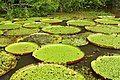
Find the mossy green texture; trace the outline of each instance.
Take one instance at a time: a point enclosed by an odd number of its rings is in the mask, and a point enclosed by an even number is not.
[[[68,45],[60,44],[50,44],[48,45],[43,46],[39,49],[34,51],[32,55],[33,56],[37,59],[45,62],[61,63],[69,63],[67,64],[71,63],[75,63],[73,62],[79,60],[84,57],[84,53],[78,48]]]
[[[5,51],[1,51],[0,54],[0,76],[4,75],[6,73],[12,69],[14,69],[17,63],[16,57],[14,55],[6,53]]]
[[[16,55],[20,55],[27,54],[32,52],[38,48],[40,47],[35,43],[29,42],[20,42],[18,43],[14,43],[7,46],[5,48],[6,51]]]
[[[17,24],[11,23],[7,24],[4,24],[0,25],[0,28],[1,30],[6,29],[13,29],[20,28],[22,26]]]
[[[28,36],[26,36],[19,40],[21,43],[21,41],[24,42],[22,41],[27,42],[34,42],[41,46],[41,45],[48,44],[52,43],[51,44],[53,43],[57,43],[61,42],[62,38],[61,36],[57,35],[52,35],[45,33],[35,33],[33,34],[32,34]]]
[[[41,30],[39,29],[29,29],[25,28],[21,28],[19,29],[11,30],[7,31],[4,35],[15,36],[30,35],[29,34],[37,33]]]
[[[13,38],[8,37],[4,36],[1,36],[0,39],[0,47],[4,47],[12,43],[16,42],[17,41]]]
[[[97,23],[106,24],[116,25],[120,23],[120,21],[115,20],[111,19],[107,18],[109,19],[104,18],[102,19],[97,19],[95,20]]]
[[[106,79],[107,77],[107,79],[116,80],[120,80],[120,56],[101,56],[103,57],[98,57],[97,59],[92,61],[91,64],[92,67],[94,71],[98,74],[102,76]]]
[[[80,35],[65,35],[64,37],[63,35],[62,42],[64,44],[66,44],[76,46],[81,46],[89,44],[87,43],[89,42],[85,39],[87,38],[85,38]]]
[[[55,23],[59,23],[63,21],[59,19],[42,19],[41,22],[49,23],[53,23],[54,24]]]
[[[42,28],[43,31],[46,32],[54,34],[74,34],[80,32],[82,30],[80,28],[69,26],[56,26],[58,25],[54,26]]]
[[[23,27],[30,28],[41,28],[49,26],[51,26],[51,25],[46,23],[40,22],[34,22],[32,23],[27,23],[23,25]]]
[[[69,20],[68,22],[67,20],[67,25],[82,26],[91,26],[95,25],[95,22],[94,22],[90,20]]]
[[[54,64],[40,64],[36,65],[32,64],[33,65],[29,65],[20,69],[13,74],[10,79],[11,80],[86,80],[83,75],[79,73],[74,71],[71,69],[65,67],[65,66]]]
[[[109,48],[120,49],[120,35],[118,34],[110,34],[112,35],[103,34],[97,33],[99,34],[95,34],[88,36],[88,40],[94,44],[95,44],[102,47]]]
[[[93,32],[107,33],[109,34],[116,33],[120,33],[120,26],[112,25],[96,25],[98,26],[93,26],[89,27],[91,26],[87,26],[84,28]]]

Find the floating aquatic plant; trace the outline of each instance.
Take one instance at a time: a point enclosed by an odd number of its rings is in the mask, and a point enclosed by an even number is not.
[[[17,24],[11,23],[8,24],[6,24],[0,25],[0,29],[3,29],[1,30],[6,29],[13,29],[20,28],[22,26]]]
[[[84,28],[93,32],[107,33],[111,34],[114,33],[120,33],[120,26],[110,25],[96,25],[98,26],[93,26],[89,27],[91,26],[87,26]]]
[[[28,21],[34,21],[32,22],[39,21],[41,20],[41,17],[30,17],[32,18],[27,18]]]
[[[91,26],[95,25],[95,22],[88,20],[69,20],[68,22],[67,20],[67,25],[71,25],[80,26]]]
[[[40,64],[40,62],[38,65],[32,64],[22,68],[17,71],[11,76],[10,80],[22,80],[20,79],[25,80],[86,80],[83,75],[77,72],[72,70],[73,69],[66,68],[65,66],[54,64],[42,64],[44,63]]]
[[[99,34],[95,34],[88,36],[88,40],[92,43],[102,47],[111,48],[120,49],[120,35],[118,34],[113,34],[109,35],[103,34],[97,33]]]
[[[60,44],[48,44],[50,45],[45,45],[43,46],[39,49],[34,51],[32,55],[33,56],[37,59],[45,62],[62,63],[66,63],[71,64],[75,62],[77,62],[82,58],[84,57],[84,53],[78,48],[68,45]]]
[[[46,32],[54,34],[74,34],[80,32],[81,30],[82,29],[70,26],[52,26],[50,27],[46,27],[41,29],[45,32]]]
[[[0,18],[0,22],[3,21],[5,21],[5,18]]]
[[[16,57],[14,55],[6,53],[5,51],[1,51],[0,54],[0,76],[4,75],[6,73],[12,69],[14,69],[17,63]]]
[[[1,20],[0,25],[3,24],[11,24],[13,22],[11,21],[2,21]]]
[[[2,29],[1,31],[0,29],[0,35],[4,34],[3,33]]]
[[[98,18],[115,18],[115,16],[98,16]]]
[[[13,23],[23,25],[26,23],[32,23],[34,21],[30,21],[26,20],[24,21],[18,21]]]
[[[16,36],[28,35],[31,34],[39,32],[39,29],[31,29],[23,28],[19,28],[21,29],[10,30],[5,33],[5,35]]]
[[[27,54],[32,52],[36,49],[40,47],[35,43],[29,42],[18,42],[20,43],[15,43],[11,44],[6,47],[5,48],[6,51],[16,55],[20,55]]]
[[[30,42],[34,42],[38,44],[39,45],[48,44],[53,43],[57,43],[61,42],[62,37],[58,35],[52,35],[45,33],[36,33],[32,34],[21,39],[18,41]]]
[[[62,20],[58,19],[42,19],[41,22],[49,23],[53,24],[62,22]]]
[[[97,59],[92,61],[91,64],[92,67],[94,71],[98,74],[102,76],[106,79],[107,77],[107,79],[116,80],[120,80],[120,66],[119,68],[120,64],[120,56],[101,56],[103,57],[98,57]]]
[[[117,20],[103,18],[104,19],[96,19],[95,21],[98,23],[107,24],[111,24],[115,25],[116,23],[116,25],[120,23],[120,21],[115,21]]]

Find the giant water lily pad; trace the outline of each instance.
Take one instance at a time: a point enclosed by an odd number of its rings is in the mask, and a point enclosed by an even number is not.
[[[0,76],[4,75],[6,73],[12,69],[15,68],[15,67],[17,63],[16,57],[14,55],[6,53],[7,52],[2,51],[1,53],[0,51]]]
[[[50,23],[54,24],[55,23],[59,23],[63,21],[59,19],[42,19],[41,22]]]
[[[98,26],[93,26],[91,27],[87,26],[84,28],[93,32],[108,33],[110,34],[113,33],[120,33],[120,26],[108,25],[96,25]]]
[[[30,17],[32,18],[27,18],[28,21],[34,21],[32,22],[39,21],[41,20],[41,17]]]
[[[0,18],[0,22],[3,21],[5,21],[5,18]]]
[[[48,26],[52,26],[50,24],[39,22],[35,22],[31,23],[27,23],[23,25],[24,27],[29,28],[42,28]]]
[[[14,29],[22,27],[21,26],[17,24],[11,23],[7,24],[0,25],[0,29]]]
[[[99,23],[106,24],[111,24],[115,25],[116,23],[116,25],[120,23],[120,21],[112,20],[113,19],[108,19],[102,18],[104,19],[96,19],[95,21]]]
[[[81,30],[82,29],[70,26],[52,26],[50,27],[46,27],[41,29],[45,32],[46,32],[54,34],[74,34],[80,32]]]
[[[12,53],[16,55],[20,55],[27,54],[32,52],[36,49],[40,47],[36,44],[31,42],[18,42],[20,43],[15,43],[11,44],[6,47],[5,48],[6,51]]]
[[[11,21],[2,21],[1,20],[0,25],[3,24],[11,24],[13,22]]]
[[[39,45],[47,44],[52,43],[57,43],[61,42],[62,37],[58,35],[52,35],[45,33],[36,33],[32,34],[21,39],[18,41],[30,42],[34,42],[38,44]]]
[[[102,47],[111,48],[120,49],[120,35],[118,34],[113,34],[109,35],[103,34],[97,33],[99,34],[95,34],[88,36],[88,40],[93,43],[97,45]]]
[[[17,71],[11,76],[10,80],[86,80],[83,75],[79,74],[81,73],[76,72],[71,69],[65,67],[61,65],[53,64],[40,64],[36,65],[32,64],[33,65],[29,65],[20,69]]]
[[[102,76],[106,79],[107,77],[107,79],[116,80],[120,80],[120,56],[102,56],[104,57],[99,57],[95,60],[91,62],[91,65],[94,71],[98,74]]]
[[[0,30],[0,35],[4,34],[2,33],[4,32]]]
[[[43,46],[39,49],[34,51],[32,55],[33,56],[37,59],[45,62],[62,63],[66,63],[71,64],[78,61],[82,58],[84,57],[84,53],[78,48],[72,46],[61,44],[50,44],[48,45]]]
[[[80,26],[90,26],[95,25],[95,22],[88,20],[69,20],[71,21],[67,21],[67,25],[71,25]]]
[[[0,39],[0,47],[4,47],[12,43],[16,42],[15,38],[5,37],[7,36],[1,36]]]
[[[31,29],[23,28],[19,28],[21,29],[10,30],[5,33],[5,35],[16,36],[28,35],[31,34],[39,32],[39,29]]]

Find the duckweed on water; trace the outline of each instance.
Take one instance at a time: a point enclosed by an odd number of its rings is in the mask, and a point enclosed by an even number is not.
[[[6,51],[16,55],[20,55],[27,54],[32,52],[36,49],[40,47],[36,44],[31,42],[18,42],[20,43],[15,43],[11,44],[6,47],[5,48]]]
[[[81,30],[82,29],[70,26],[52,26],[50,27],[46,27],[41,29],[45,32],[46,32],[54,34],[74,34],[80,32]]]
[[[15,67],[17,63],[16,57],[14,55],[6,53],[7,52],[1,51],[0,54],[0,76],[4,75],[6,73],[12,69],[15,68]]]
[[[80,61],[80,59],[84,57],[84,53],[78,48],[72,46],[61,44],[51,44],[49,45],[45,45],[43,46],[39,49],[34,51],[32,55],[33,56],[37,59],[45,62],[62,63],[65,63],[72,64],[72,63]]]
[[[106,79],[107,77],[107,79],[116,80],[120,80],[120,56],[101,56],[103,57],[98,57],[97,59],[92,61],[91,64],[92,67],[94,71],[98,74],[102,76]]]
[[[95,34],[88,36],[88,40],[94,44],[98,45],[99,46],[109,48],[120,49],[120,35],[118,34],[113,34],[109,35],[103,34],[97,33],[99,34]]]
[[[25,42],[34,42],[41,46],[41,45],[46,44],[53,43],[57,43],[61,42],[62,37],[58,35],[52,35],[45,33],[36,33],[32,34],[23,38],[18,41],[22,42],[20,41]]]
[[[120,33],[120,26],[117,26],[113,25],[115,26],[111,25],[96,25],[98,26],[93,26],[89,27],[91,26],[87,26],[84,28],[93,32],[107,33],[109,34],[116,33]]]
[[[71,69],[65,67],[61,65],[53,64],[40,64],[36,65],[32,64],[33,65],[29,65],[20,69],[17,71],[11,76],[10,80],[86,80],[83,75],[79,74],[81,73],[76,72]]]
[[[71,25],[80,26],[91,26],[95,25],[95,22],[94,22],[90,20],[69,20],[71,21],[67,21],[67,25]]]

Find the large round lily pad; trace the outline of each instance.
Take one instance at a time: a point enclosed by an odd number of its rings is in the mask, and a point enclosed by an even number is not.
[[[16,36],[28,35],[31,34],[39,32],[39,29],[31,29],[23,28],[19,28],[21,29],[10,30],[5,33],[5,35]]]
[[[1,31],[0,29],[0,35],[4,34],[3,33],[2,29]]]
[[[70,26],[53,26],[49,27],[45,27],[41,29],[45,32],[46,32],[54,34],[74,34],[80,32],[81,30],[82,29]]]
[[[76,72],[71,69],[65,67],[61,65],[53,64],[40,64],[36,65],[32,64],[30,65],[29,65],[20,69],[13,74],[10,79],[11,80],[86,80],[83,75],[79,74],[81,73]]]
[[[99,34],[95,34],[88,36],[88,40],[93,43],[99,46],[107,48],[111,48],[120,49],[120,35],[118,34],[113,34],[109,35],[103,34],[97,33]]]
[[[17,63],[16,57],[14,55],[6,53],[7,52],[2,51],[1,53],[0,51],[0,76],[4,75],[6,73],[12,69],[15,68],[15,67]]]
[[[58,35],[52,35],[45,33],[36,33],[32,34],[21,39],[18,41],[30,42],[34,42],[38,44],[39,45],[47,44],[52,43],[57,43],[61,42],[62,37]]]
[[[108,33],[110,34],[113,33],[120,33],[120,26],[110,25],[99,25],[95,26],[90,26],[92,27],[87,26],[84,28],[93,32]]]
[[[5,21],[5,18],[0,18],[0,22],[3,21]]]
[[[48,45],[43,46],[39,49],[34,51],[32,55],[33,56],[37,59],[45,62],[62,63],[66,63],[71,64],[78,61],[82,58],[84,57],[84,53],[78,48],[72,46],[61,44],[50,44]]]
[[[95,21],[99,23],[106,24],[111,24],[115,25],[116,23],[116,25],[120,23],[120,21],[112,20],[113,19],[108,19],[102,18],[104,19],[96,19]]]
[[[48,26],[52,26],[50,24],[39,22],[35,22],[31,23],[27,23],[23,25],[23,27],[30,28],[42,28]]]
[[[12,24],[12,21],[2,21],[1,20],[0,25],[3,24]]]
[[[18,42],[20,43],[15,43],[11,44],[6,47],[5,48],[6,51],[12,53],[16,55],[20,55],[27,54],[32,52],[36,49],[40,47],[35,43],[29,42]]]
[[[22,26],[17,24],[11,23],[7,24],[0,25],[0,29],[13,29],[20,28]]]
[[[107,77],[107,79],[116,80],[120,80],[120,56],[102,56],[104,57],[99,57],[95,60],[91,62],[91,65],[94,71],[98,74],[102,76],[106,79]]]
[[[62,20],[58,19],[42,19],[41,22],[49,23],[53,24],[62,22]]]
[[[88,20],[69,20],[71,21],[67,21],[67,25],[71,25],[80,26],[91,26],[95,25],[95,22]]]

